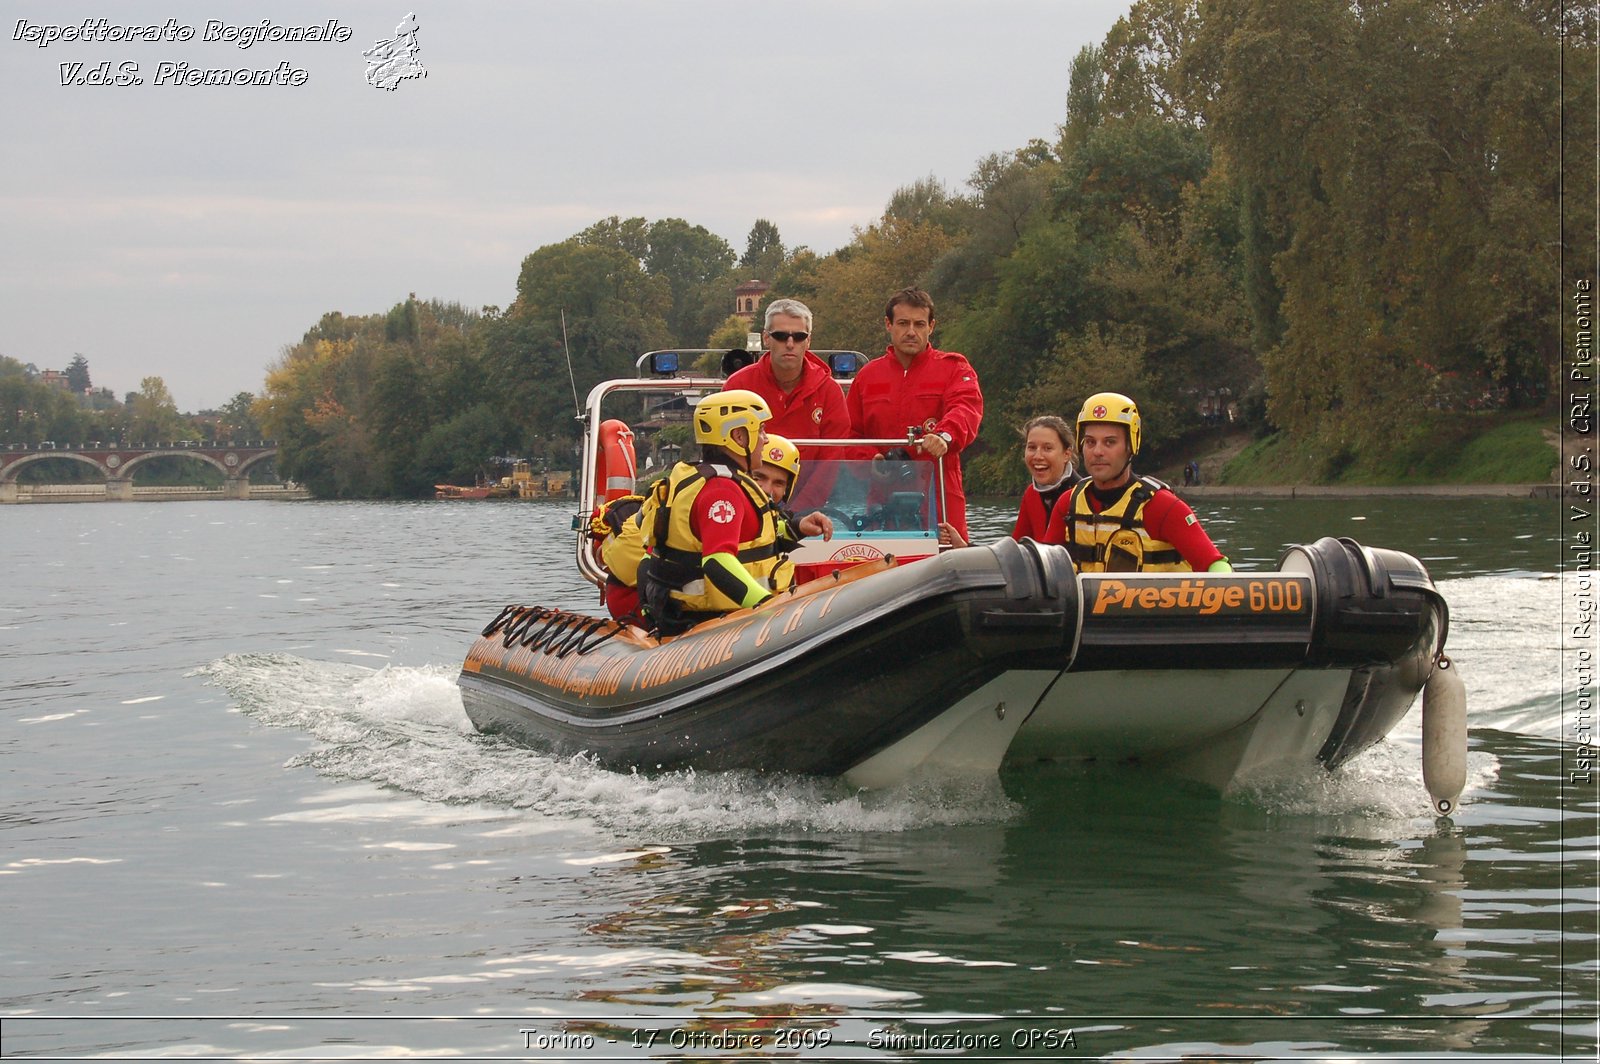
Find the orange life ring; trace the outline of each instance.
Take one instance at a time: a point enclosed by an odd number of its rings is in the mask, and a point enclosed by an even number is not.
[[[606,503],[634,493],[637,470],[636,454],[633,444],[634,434],[622,420],[610,419],[601,423],[594,478],[596,507],[601,507]]]

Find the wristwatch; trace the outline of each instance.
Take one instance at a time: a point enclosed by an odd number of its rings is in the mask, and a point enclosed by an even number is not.
[[[953,437],[948,432],[940,431],[935,434],[946,443],[947,447],[953,446]]]

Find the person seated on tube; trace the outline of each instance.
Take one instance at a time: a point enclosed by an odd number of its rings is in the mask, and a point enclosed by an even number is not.
[[[606,503],[595,512],[590,523],[590,539],[596,556],[606,570],[606,579],[602,591],[604,603],[613,620],[642,627],[647,626],[639,611],[638,568],[645,555],[643,528],[639,522],[639,514],[645,499],[643,495],[630,494]]]
[[[1067,545],[1079,572],[1161,572],[1168,571],[1231,572],[1233,567],[1205,533],[1192,509],[1161,481],[1134,473],[1131,465],[1141,446],[1142,423],[1135,401],[1120,393],[1102,392],[1087,397],[1077,417],[1076,432],[1079,453],[1087,476],[1054,504],[1043,542]]]
[[[638,569],[646,554],[644,531],[639,519],[645,497],[631,494],[604,505],[591,522],[591,535],[597,543],[597,552],[608,573],[603,598],[613,619],[641,626],[647,624],[639,613]],[[783,505],[800,473],[799,447],[783,436],[768,435],[761,451],[761,462],[750,475],[767,493],[778,512],[778,549],[783,556],[793,551],[807,532],[831,539],[834,525],[827,516],[817,512],[799,520]]]
[[[1043,543],[1053,506],[1082,478],[1074,467],[1073,428],[1057,415],[1041,415],[1029,419],[1021,428],[1024,445],[1022,458],[1032,480],[1020,499],[1018,515],[1010,538],[1016,540],[1032,538]],[[957,547],[969,545],[946,523],[941,523],[941,541]]]
[[[762,425],[772,417],[765,400],[752,391],[737,389],[708,394],[696,404],[692,419],[696,442],[702,446],[701,462],[680,462],[653,487],[638,515],[647,553],[637,572],[642,614],[661,635],[676,635],[703,621],[739,609],[755,607],[792,584],[794,570],[778,544],[778,513],[771,499],[751,475],[766,440]],[[802,532],[823,532],[812,514],[798,524]]]
[[[799,446],[786,437],[769,433],[761,450],[761,462],[751,475],[766,491],[776,508],[779,520],[779,550],[786,555],[796,549],[804,536],[820,534],[825,541],[831,540],[834,531],[832,519],[818,510],[798,519],[786,504],[799,477],[801,463]]]

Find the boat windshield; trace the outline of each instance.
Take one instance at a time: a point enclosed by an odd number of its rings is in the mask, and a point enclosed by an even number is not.
[[[813,535],[790,555],[801,581],[891,554],[903,562],[938,553],[938,524],[942,517],[942,463],[884,457],[904,452],[909,441],[901,439],[795,439],[802,452],[800,479],[784,505],[799,517],[820,510],[832,520],[834,532],[829,542]],[[688,427],[688,415],[699,397],[724,388],[721,378],[676,376],[686,357],[724,352],[674,351],[648,353],[639,358],[640,370],[662,375],[604,381],[592,388],[585,406],[577,512],[573,518],[579,571],[592,582],[603,586],[606,574],[592,548],[588,529],[594,509],[623,490],[640,491],[686,456],[683,435],[669,441],[666,430],[675,426]],[[818,352],[856,357],[855,367],[867,360],[857,352]],[[670,367],[657,358],[672,355]],[[606,408],[609,397],[620,401]]]
[[[940,515],[936,489],[938,468],[935,462],[877,458],[867,459],[814,459],[803,462],[797,487],[784,505],[799,518],[818,510],[833,521],[833,538],[809,537],[790,555],[802,580],[890,554],[905,562],[937,553]]]

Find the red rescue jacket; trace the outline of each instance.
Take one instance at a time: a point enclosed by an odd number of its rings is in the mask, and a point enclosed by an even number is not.
[[[902,367],[891,346],[884,355],[869,362],[856,376],[845,400],[852,434],[858,437],[904,439],[910,426],[916,426],[921,433],[942,432],[951,435],[950,449],[944,460],[945,519],[966,539],[968,535],[960,454],[976,437],[982,422],[983,400],[977,374],[963,354],[938,350],[930,346],[913,358],[909,367]],[[934,462],[933,456],[917,451],[917,458]]]
[[[845,438],[849,436],[850,423],[843,392],[823,360],[807,350],[801,378],[792,391],[784,392],[772,371],[770,355],[765,354],[756,362],[737,371],[728,377],[725,384],[726,389],[747,389],[761,395],[772,411],[774,417],[763,426],[767,432],[785,436],[797,444],[808,438]],[[845,456],[835,449],[830,455],[820,449],[800,446],[801,463],[826,455],[837,458]]]

